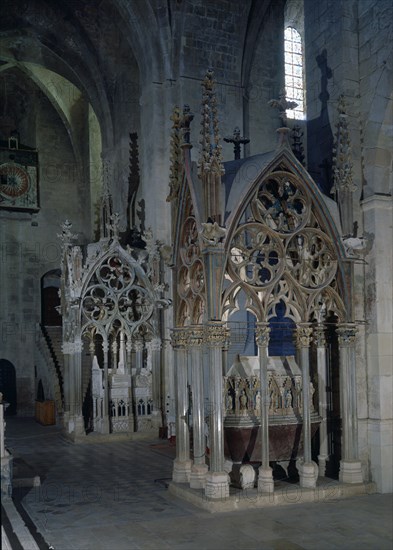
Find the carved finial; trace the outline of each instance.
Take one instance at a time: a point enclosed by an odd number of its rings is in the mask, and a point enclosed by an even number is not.
[[[225,172],[222,162],[222,148],[220,144],[219,126],[218,122],[214,75],[213,71],[210,68],[206,73],[205,77],[202,83],[203,94],[202,95],[202,104],[201,137],[200,141],[201,145],[201,151],[198,163],[198,175],[201,179],[203,184],[205,209],[206,218],[210,217],[215,221],[220,223],[222,206],[222,200],[221,177]]]
[[[226,143],[233,143],[234,145],[234,159],[237,160],[241,158],[240,151],[240,146],[241,144],[245,145],[251,141],[247,138],[241,137],[239,127],[236,126],[234,129],[233,134],[232,136],[228,136],[223,138]]]
[[[72,224],[67,218],[61,225],[62,232],[61,234],[57,234],[57,237],[62,241],[63,245],[64,246],[71,245],[73,240],[74,242],[77,238],[78,236],[79,235],[71,232]]]
[[[110,216],[110,220],[111,222],[109,225],[110,230],[112,234],[113,235],[111,235],[113,239],[118,240],[119,236],[119,229],[120,217],[118,213],[116,212]]]
[[[170,168],[169,185],[170,191],[166,201],[170,202],[176,198],[178,194],[179,188],[180,158],[181,160],[180,136],[181,120],[180,109],[176,105],[170,118],[172,122],[172,128],[170,148]],[[184,131],[183,136],[184,138]]]
[[[333,182],[332,191],[336,196],[337,201],[340,191],[354,191],[357,187],[353,181],[353,171],[352,173],[353,164],[351,158],[351,148],[350,137],[348,127],[348,116],[346,113],[346,106],[344,96],[340,95],[338,103],[338,111],[339,115],[338,122],[336,125],[336,134],[333,151]]]
[[[278,109],[280,118],[281,118],[283,127],[287,127],[287,120],[286,109],[295,109],[299,104],[294,101],[288,101],[286,98],[286,93],[285,89],[280,91],[279,99],[273,99],[268,102],[268,105],[274,108]]]
[[[198,173],[201,177],[204,171],[209,172],[218,168],[223,175],[224,169],[222,163],[222,149],[219,143],[220,141],[219,129],[217,111],[217,102],[215,89],[214,72],[209,68],[202,83],[203,92],[202,95],[202,103],[201,137],[200,142],[202,146],[201,154],[198,163]],[[216,163],[212,164],[215,159]]]
[[[194,118],[194,114],[191,112],[190,107],[188,104],[184,104],[182,117],[180,119],[180,126],[182,130],[183,137],[183,141],[182,145],[189,145],[190,143],[190,125],[192,121]]]

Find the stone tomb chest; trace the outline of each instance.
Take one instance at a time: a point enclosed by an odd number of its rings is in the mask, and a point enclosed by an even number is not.
[[[224,378],[224,432],[225,458],[235,463],[256,462],[261,461],[261,445],[260,422],[261,400],[259,373],[259,358],[254,356],[237,356],[236,360]],[[301,371],[293,356],[268,357],[269,413],[269,437],[270,461],[283,462],[294,460],[302,456],[303,452],[302,429],[302,380]],[[310,382],[311,422],[313,436],[318,428],[320,420],[318,413],[314,410],[314,387]]]

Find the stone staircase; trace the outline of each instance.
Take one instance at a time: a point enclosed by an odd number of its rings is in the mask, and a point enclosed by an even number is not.
[[[63,339],[62,334],[62,327],[46,326],[45,329],[49,338],[54,355],[56,357],[63,377],[64,369],[64,364],[62,348]],[[91,377],[91,366],[92,360],[89,354],[88,356],[85,349],[82,353],[82,402],[84,401]]]
[[[40,324],[37,335],[37,349],[47,366],[54,390],[54,398],[57,410],[60,415],[64,408],[63,374],[62,363],[59,362],[51,345],[50,336],[45,332],[45,328]],[[61,332],[61,327],[59,327],[59,328]]]

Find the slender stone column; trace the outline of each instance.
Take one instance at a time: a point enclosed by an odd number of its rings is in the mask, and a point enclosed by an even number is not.
[[[203,326],[194,326],[190,328],[190,351],[192,375],[192,406],[193,428],[193,449],[194,461],[191,469],[190,482],[190,487],[196,489],[205,488],[206,475],[208,471],[208,467],[206,463],[205,450],[204,410],[203,362]]]
[[[209,377],[210,399],[209,432],[210,430],[210,470],[206,477],[205,493],[208,498],[217,499],[225,498],[229,496],[229,489],[228,476],[224,469],[224,445],[223,406],[223,388],[222,365],[222,349],[227,336],[227,328],[220,322],[211,321],[205,327],[205,340],[208,346],[209,354]]]
[[[115,373],[116,373],[118,365],[118,350],[117,341],[115,338],[114,341],[112,343],[112,359],[113,357],[112,372]]]
[[[69,434],[80,435],[84,434],[84,424],[82,414],[82,376],[81,363],[82,343],[79,339],[73,342],[66,342],[62,345],[65,361],[65,372],[68,372],[69,381],[66,390],[66,409],[65,422],[66,428]]]
[[[7,456],[6,455],[5,450],[5,429],[4,414],[3,395],[4,394],[0,393],[0,456],[3,462],[3,457]]]
[[[342,483],[362,483],[363,479],[361,465],[358,455],[357,405],[356,390],[356,370],[355,347],[355,338],[357,329],[354,323],[343,323],[336,329],[339,337],[340,373],[340,395],[342,426],[342,458],[340,462],[340,471],[339,478]]]
[[[274,493],[274,485],[272,469],[269,465],[269,404],[268,373],[267,366],[269,337],[270,329],[267,322],[258,322],[256,326],[256,342],[258,347],[260,382],[261,405],[260,414],[261,445],[262,445],[261,451],[262,461],[259,471],[258,484],[258,492],[263,492]]]
[[[148,351],[151,355],[152,377],[152,397],[154,406],[154,410],[158,412],[161,410],[161,404],[160,400],[161,396],[161,338],[153,338],[148,345]]]
[[[127,337],[126,348],[126,373],[130,375],[132,374],[132,344],[131,340]]]
[[[136,372],[138,375],[143,367],[143,354],[144,344],[142,339],[136,339],[138,340],[134,340],[133,345],[135,352],[135,360]]]
[[[327,379],[326,350],[326,341],[324,325],[319,322],[314,331],[314,340],[317,350],[318,391],[319,406],[318,408],[321,421],[319,431],[320,442],[318,459],[319,475],[324,477],[326,472],[326,463],[329,457],[328,452],[327,425],[327,404],[326,383]]]
[[[304,455],[303,460],[298,460],[297,465],[299,472],[301,487],[315,487],[318,473],[318,466],[312,461],[311,450],[311,426],[310,403],[310,385],[309,362],[309,350],[311,341],[312,329],[309,323],[299,323],[297,327],[297,344],[300,354],[300,359],[302,374],[302,406],[303,428],[303,441]]]
[[[190,458],[189,431],[186,419],[188,404],[187,377],[187,357],[188,333],[186,329],[174,329],[172,335],[172,345],[174,349],[175,376],[176,396],[176,457],[174,461],[172,478],[174,482],[183,483],[189,482],[192,462]]]
[[[228,360],[228,355],[230,332],[228,329],[227,332],[226,338],[223,345],[222,352],[222,375],[225,377],[228,369],[228,364],[227,366]]]
[[[68,342],[63,342],[62,346],[63,358],[64,370],[63,375],[64,387],[63,385],[64,393],[64,407],[63,424],[65,429],[69,432],[69,421],[71,413],[71,371],[70,348],[71,344]]]
[[[83,400],[82,391],[82,344],[81,340],[76,340],[74,344],[73,362],[74,378],[74,414],[77,420],[82,420],[82,427],[83,429],[82,408],[82,398]]]
[[[108,365],[108,359],[109,345],[107,341],[103,341],[102,345],[104,356],[104,381],[103,379],[104,387],[103,412],[102,433],[107,434],[110,432],[109,409],[109,388]]]
[[[131,339],[127,335],[126,348],[126,364],[125,371],[128,376],[130,381],[129,396],[129,431],[134,432],[135,430],[134,404],[133,396],[132,379],[131,372],[132,374],[132,343]]]

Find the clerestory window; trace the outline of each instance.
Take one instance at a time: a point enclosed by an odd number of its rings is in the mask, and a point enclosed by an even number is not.
[[[304,120],[305,116],[304,84],[303,61],[302,41],[301,36],[295,28],[291,27],[287,27],[284,32],[284,45],[285,67],[285,81],[286,97],[287,101],[294,101],[299,105],[293,109],[286,109],[286,116],[291,119]]]

